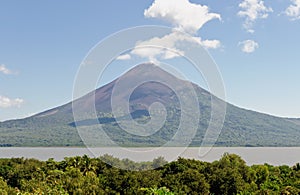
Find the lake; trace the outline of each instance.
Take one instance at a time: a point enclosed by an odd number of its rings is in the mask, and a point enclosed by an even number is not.
[[[106,154],[110,154],[119,158],[128,158],[135,161],[150,161],[157,157],[162,156],[169,161],[175,160],[180,156],[186,158],[192,158],[204,161],[211,162],[219,159],[226,152],[236,154],[240,156],[246,161],[248,165],[268,163],[274,165],[287,165],[291,166],[300,161],[300,147],[215,147],[210,150],[203,156],[199,156],[199,148],[195,147],[185,148],[170,147],[166,148],[125,148],[93,148],[89,149],[85,148],[61,147],[2,147],[0,150],[0,158],[9,158],[16,157],[33,158],[41,160],[45,160],[52,158],[59,161],[64,159],[64,157],[81,156],[85,154],[91,157],[95,157]]]

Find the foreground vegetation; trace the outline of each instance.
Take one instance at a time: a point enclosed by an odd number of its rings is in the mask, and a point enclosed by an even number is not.
[[[285,166],[259,165],[247,166],[245,162],[238,156],[234,154],[224,154],[220,160],[211,163],[188,159],[179,158],[176,162],[166,163],[163,158],[159,158],[155,159],[151,162],[135,163],[127,159],[121,160],[108,155],[97,158],[90,158],[86,156],[66,158],[62,162],[57,162],[50,158],[47,162],[33,159],[14,158],[12,159],[0,159],[0,195],[11,194],[225,194],[238,194],[242,195],[251,194],[300,194],[300,165],[298,164],[292,167]],[[125,170],[126,168],[138,170],[134,171]],[[110,162],[110,166],[102,161]]]

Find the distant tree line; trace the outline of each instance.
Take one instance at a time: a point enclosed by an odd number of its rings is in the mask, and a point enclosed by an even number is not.
[[[0,159],[0,195],[47,194],[114,194],[205,194],[225,195],[236,194],[242,195],[259,194],[300,194],[300,167],[299,163],[292,167],[286,166],[259,165],[247,166],[245,162],[238,155],[225,153],[220,160],[210,163],[197,160],[180,158],[173,162],[168,163],[162,158],[155,159],[151,162],[146,162],[138,163],[125,159],[121,160],[108,155],[97,158],[90,158],[87,156],[66,158],[62,161],[58,162],[51,159],[45,161],[41,161],[33,159],[15,158],[9,159]],[[139,171],[131,171],[125,169],[135,169]],[[108,164],[103,162],[111,162]]]

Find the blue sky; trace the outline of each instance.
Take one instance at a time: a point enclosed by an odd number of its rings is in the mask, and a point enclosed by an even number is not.
[[[165,18],[160,15],[163,9],[158,2],[154,7],[154,0],[108,1],[39,1],[35,0],[21,1],[1,1],[0,9],[0,121],[15,118],[22,118],[68,102],[72,99],[73,83],[80,63],[92,47],[111,34],[126,28],[142,25],[162,25],[187,30],[183,18],[182,22],[175,21],[171,11],[169,18]],[[221,0],[217,1],[199,0],[190,0],[185,11],[189,12],[189,4],[203,6],[208,6],[209,13],[216,14],[221,17],[210,19],[191,31],[192,35],[202,40],[216,40],[218,44],[210,42],[206,45],[208,50],[220,69],[226,89],[226,100],[240,107],[280,116],[291,117],[300,117],[300,57],[299,53],[300,49],[300,0],[245,0],[235,1]],[[107,75],[108,79],[112,79],[124,69],[116,67],[114,74]],[[153,8],[147,17],[143,12],[152,6]],[[129,62],[125,60],[119,60],[120,66]],[[184,0],[177,0],[172,2],[184,2]],[[191,76],[191,80],[198,81]]]

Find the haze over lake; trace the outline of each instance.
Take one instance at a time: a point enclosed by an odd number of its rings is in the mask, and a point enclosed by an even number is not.
[[[89,149],[85,148],[57,147],[24,147],[20,148],[14,147],[4,147],[0,149],[0,158],[9,158],[16,157],[33,158],[41,160],[48,160],[49,158],[53,158],[58,161],[62,160],[66,157],[79,156],[86,154],[91,157],[97,157],[105,154],[109,154],[121,158],[128,158],[135,161],[150,161],[157,157],[162,156],[169,161],[176,160],[177,157],[192,158],[204,161],[211,162],[219,159],[225,152],[234,153],[241,156],[245,160],[248,165],[268,163],[274,165],[287,165],[291,166],[300,162],[300,147],[215,147],[205,155],[203,157],[199,157],[199,147],[189,147],[184,153],[180,155],[177,154],[180,148],[173,147],[163,148],[154,155],[143,155],[143,151],[148,151],[154,148],[126,148],[126,150],[121,150],[117,148],[92,148],[93,154]]]

